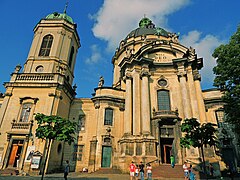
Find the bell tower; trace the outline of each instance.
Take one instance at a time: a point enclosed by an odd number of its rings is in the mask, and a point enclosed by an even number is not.
[[[76,30],[76,25],[73,21],[71,17],[66,14],[66,10],[63,14],[56,12],[50,14],[43,19],[35,26],[34,31],[34,36],[27,60],[24,66],[23,73],[58,73],[63,75],[71,86],[73,81],[74,75],[74,67],[76,59],[77,52],[80,45],[80,40],[78,34]]]
[[[74,78],[74,69],[77,53],[80,46],[80,39],[77,32],[77,26],[71,17],[66,14],[66,7],[63,13],[55,12],[40,20],[38,24],[34,28],[34,35],[30,49],[22,71],[20,65],[16,66],[15,70],[11,75],[10,81],[4,83],[6,90],[0,112],[0,153],[1,157],[0,168],[15,167],[18,161],[18,168],[25,170],[29,169],[29,162],[26,158],[29,147],[43,155],[45,154],[45,142],[35,137],[35,131],[37,127],[34,117],[34,113],[42,113],[46,115],[57,115],[67,119],[68,117],[72,102],[76,94],[75,90],[75,86],[72,86]],[[53,162],[60,165],[63,157],[63,142],[57,142],[52,144],[50,154],[50,158],[48,166],[48,172],[55,168],[59,168],[49,163]],[[57,153],[54,149],[58,149]]]

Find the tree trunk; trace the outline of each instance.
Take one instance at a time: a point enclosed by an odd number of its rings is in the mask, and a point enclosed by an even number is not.
[[[51,142],[51,139],[49,139],[48,142],[47,150],[44,162],[43,171],[42,173],[41,180],[43,180],[44,175],[45,173],[46,163],[48,159],[49,150]]]
[[[208,180],[208,175],[207,174],[205,161],[203,147],[203,145],[200,147],[202,156],[203,164],[204,174],[206,175],[206,179]]]

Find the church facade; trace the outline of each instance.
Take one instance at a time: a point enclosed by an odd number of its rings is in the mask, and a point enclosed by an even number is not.
[[[114,67],[112,87],[104,86],[104,80],[102,76],[92,98],[76,98],[76,88],[73,84],[75,63],[80,41],[76,26],[71,17],[64,13],[51,13],[43,19],[35,26],[32,44],[22,71],[20,65],[16,66],[15,70],[12,74],[9,82],[4,83],[6,91],[0,98],[0,169],[12,167],[28,172],[38,172],[42,170],[42,166],[45,160],[46,148],[46,141],[36,138],[35,133],[37,126],[34,116],[35,113],[42,113],[48,115],[58,115],[78,123],[78,128],[76,134],[76,140],[72,145],[62,142],[54,141],[51,145],[50,153],[47,163],[47,172],[53,172],[62,167],[66,160],[70,160],[71,167],[76,171],[81,171],[86,167],[90,173],[101,168],[115,168],[126,172],[131,161],[158,164],[170,164],[170,155],[174,154],[177,164],[181,164],[186,160],[198,163],[200,155],[198,149],[185,149],[180,147],[181,123],[185,118],[196,118],[202,123],[210,122],[218,124],[223,123],[223,105],[221,101],[221,92],[215,89],[202,91],[200,83],[201,77],[199,71],[203,66],[203,59],[199,58],[192,47],[187,47],[179,43],[177,34],[168,32],[161,28],[154,25],[151,20],[145,17],[139,22],[139,27],[129,33],[120,43],[112,59],[112,63]],[[213,148],[208,148],[206,159],[212,162],[217,162],[221,160]],[[37,160],[35,166],[33,164],[33,157]]]

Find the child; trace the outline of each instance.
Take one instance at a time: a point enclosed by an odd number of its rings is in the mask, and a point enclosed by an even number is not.
[[[137,163],[135,171],[135,175],[136,179],[138,178],[139,174],[139,167]]]
[[[147,178],[148,180],[152,180],[152,168],[150,163],[148,163],[147,166]]]

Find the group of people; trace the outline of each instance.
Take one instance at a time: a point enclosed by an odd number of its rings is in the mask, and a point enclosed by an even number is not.
[[[185,180],[195,180],[196,178],[195,179],[195,174],[194,174],[192,169],[192,165],[190,163],[190,167],[187,163],[187,161],[185,161],[183,165],[184,176]]]
[[[145,168],[145,164],[144,166],[143,162],[140,162],[140,164],[134,164],[134,162],[132,162],[129,167],[130,173],[130,178],[131,180],[136,179],[138,179],[140,177],[141,180],[144,180],[145,173],[145,169],[146,171],[147,177],[148,180],[152,180],[152,167],[150,163],[148,163],[146,164],[146,168]]]

